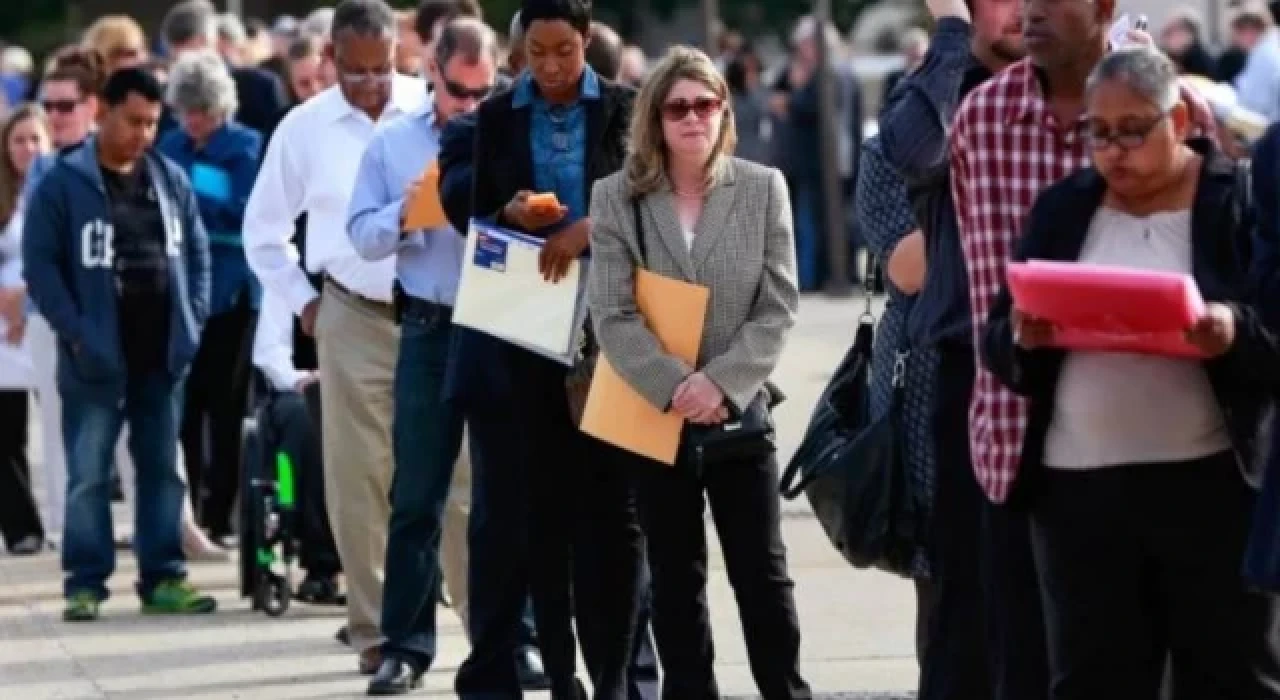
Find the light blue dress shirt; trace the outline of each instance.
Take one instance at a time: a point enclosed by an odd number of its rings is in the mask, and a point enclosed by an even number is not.
[[[1263,117],[1269,122],[1280,120],[1280,29],[1273,28],[1266,31],[1249,54],[1244,68],[1235,83],[1239,104]]]
[[[570,105],[552,105],[541,98],[529,71],[524,71],[515,85],[512,104],[515,109],[531,108],[531,145],[536,186],[539,192],[554,192],[559,200],[569,211],[563,222],[550,230],[566,226],[587,215],[585,173],[587,161],[587,117],[584,101],[600,100],[600,87],[598,75],[588,66],[584,70],[581,80],[579,100]]]
[[[401,235],[401,217],[407,186],[421,175],[438,154],[440,129],[436,122],[434,103],[429,103],[414,112],[387,123],[375,133],[362,158],[349,206],[347,230],[355,251],[364,259],[375,262],[396,255],[397,279],[408,296],[447,306],[454,306],[466,240],[448,226]]]

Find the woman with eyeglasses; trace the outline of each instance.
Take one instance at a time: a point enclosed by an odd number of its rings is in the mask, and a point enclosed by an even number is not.
[[[24,182],[36,158],[50,149],[49,131],[44,115],[38,106],[25,103],[8,113],[0,123],[0,332],[0,411],[0,529],[9,553],[16,555],[33,555],[44,547],[44,529],[31,491],[30,468],[27,458],[30,369],[29,345],[25,340],[25,287],[21,281],[20,196]]]
[[[811,698],[811,692],[799,671],[800,632],[780,524],[777,459],[770,448],[758,446],[710,461],[698,455],[691,442],[697,435],[748,413],[760,418],[776,398],[766,386],[786,344],[799,304],[790,197],[781,172],[732,156],[736,137],[730,90],[709,56],[695,49],[677,46],[656,66],[636,100],[625,169],[596,183],[590,203],[592,261],[588,286],[589,313],[603,356],[653,407],[680,415],[687,426],[674,468],[618,452],[638,481],[638,502],[652,572],[653,626],[663,672],[663,697],[672,700],[707,700],[719,697],[706,592],[708,565],[703,503],[708,500],[744,630],[753,678],[765,700]],[[710,294],[698,361],[691,365],[665,352],[638,310],[634,289],[637,268],[708,287]]]
[[[1087,83],[1086,102],[1094,165],[1045,190],[1035,204],[1015,260],[1045,259],[1190,274],[1206,302],[1204,313],[1185,333],[1185,339],[1203,358],[1059,349],[1054,342],[1058,328],[1013,309],[1008,288],[1002,290],[985,332],[984,362],[1009,388],[1029,399],[1031,408],[1022,468],[1028,476],[1033,545],[1046,615],[1054,700],[1156,700],[1166,657],[1171,660],[1174,679],[1196,679],[1204,700],[1280,698],[1280,611],[1276,596],[1247,589],[1240,573],[1253,509],[1255,465],[1269,438],[1259,427],[1280,381],[1280,352],[1276,337],[1262,323],[1249,275],[1256,218],[1243,169],[1206,141],[1187,141],[1191,119],[1180,94],[1176,66],[1153,48],[1114,51],[1099,64]]]

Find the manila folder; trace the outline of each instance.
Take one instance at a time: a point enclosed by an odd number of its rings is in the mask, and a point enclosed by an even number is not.
[[[621,377],[601,351],[588,394],[581,424],[582,431],[603,441],[664,464],[675,465],[684,419],[676,413],[661,411],[646,400]],[[636,272],[635,296],[640,313],[666,353],[679,358],[692,367],[696,366],[709,299],[709,288],[655,274],[643,269]]]
[[[445,227],[447,220],[439,196],[439,179],[440,175],[438,161],[433,160],[422,174],[422,181],[415,194],[414,198],[408,203],[402,228],[405,233],[425,229],[435,229]]]

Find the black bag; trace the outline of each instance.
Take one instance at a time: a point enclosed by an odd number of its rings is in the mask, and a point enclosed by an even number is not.
[[[768,384],[742,413],[730,407],[730,419],[721,424],[709,426],[690,425],[686,428],[683,438],[683,447],[696,468],[701,469],[713,464],[760,459],[776,452],[776,432],[770,409],[781,399],[774,388]]]
[[[817,404],[801,445],[786,469],[780,486],[783,497],[791,501],[804,492],[829,539],[849,563],[858,568],[873,567],[908,577],[919,543],[919,510],[910,489],[906,465],[902,455],[900,433],[906,353],[898,353],[894,369],[891,409],[883,416],[874,419],[870,414],[869,387],[875,320],[868,309],[860,321],[855,340]]]

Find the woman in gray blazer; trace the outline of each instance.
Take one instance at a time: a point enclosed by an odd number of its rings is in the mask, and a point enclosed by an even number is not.
[[[783,351],[798,305],[791,207],[784,179],[779,171],[732,157],[736,137],[727,86],[709,58],[698,50],[675,46],[651,74],[636,103],[625,170],[595,183],[590,207],[592,260],[589,284],[589,307],[600,349],[624,379],[657,408],[678,413],[691,425],[714,426],[766,397],[765,385]],[[653,625],[664,672],[664,699],[697,700],[719,698],[713,671],[713,647],[706,599],[707,551],[703,521],[704,499],[709,501],[743,624],[753,675],[765,700],[787,700],[812,697],[799,671],[800,634],[780,526],[777,461],[772,457],[697,465],[683,451],[674,468],[636,459],[639,502],[653,577]],[[694,368],[664,352],[639,313],[633,291],[637,267],[711,288],[699,359]]]

